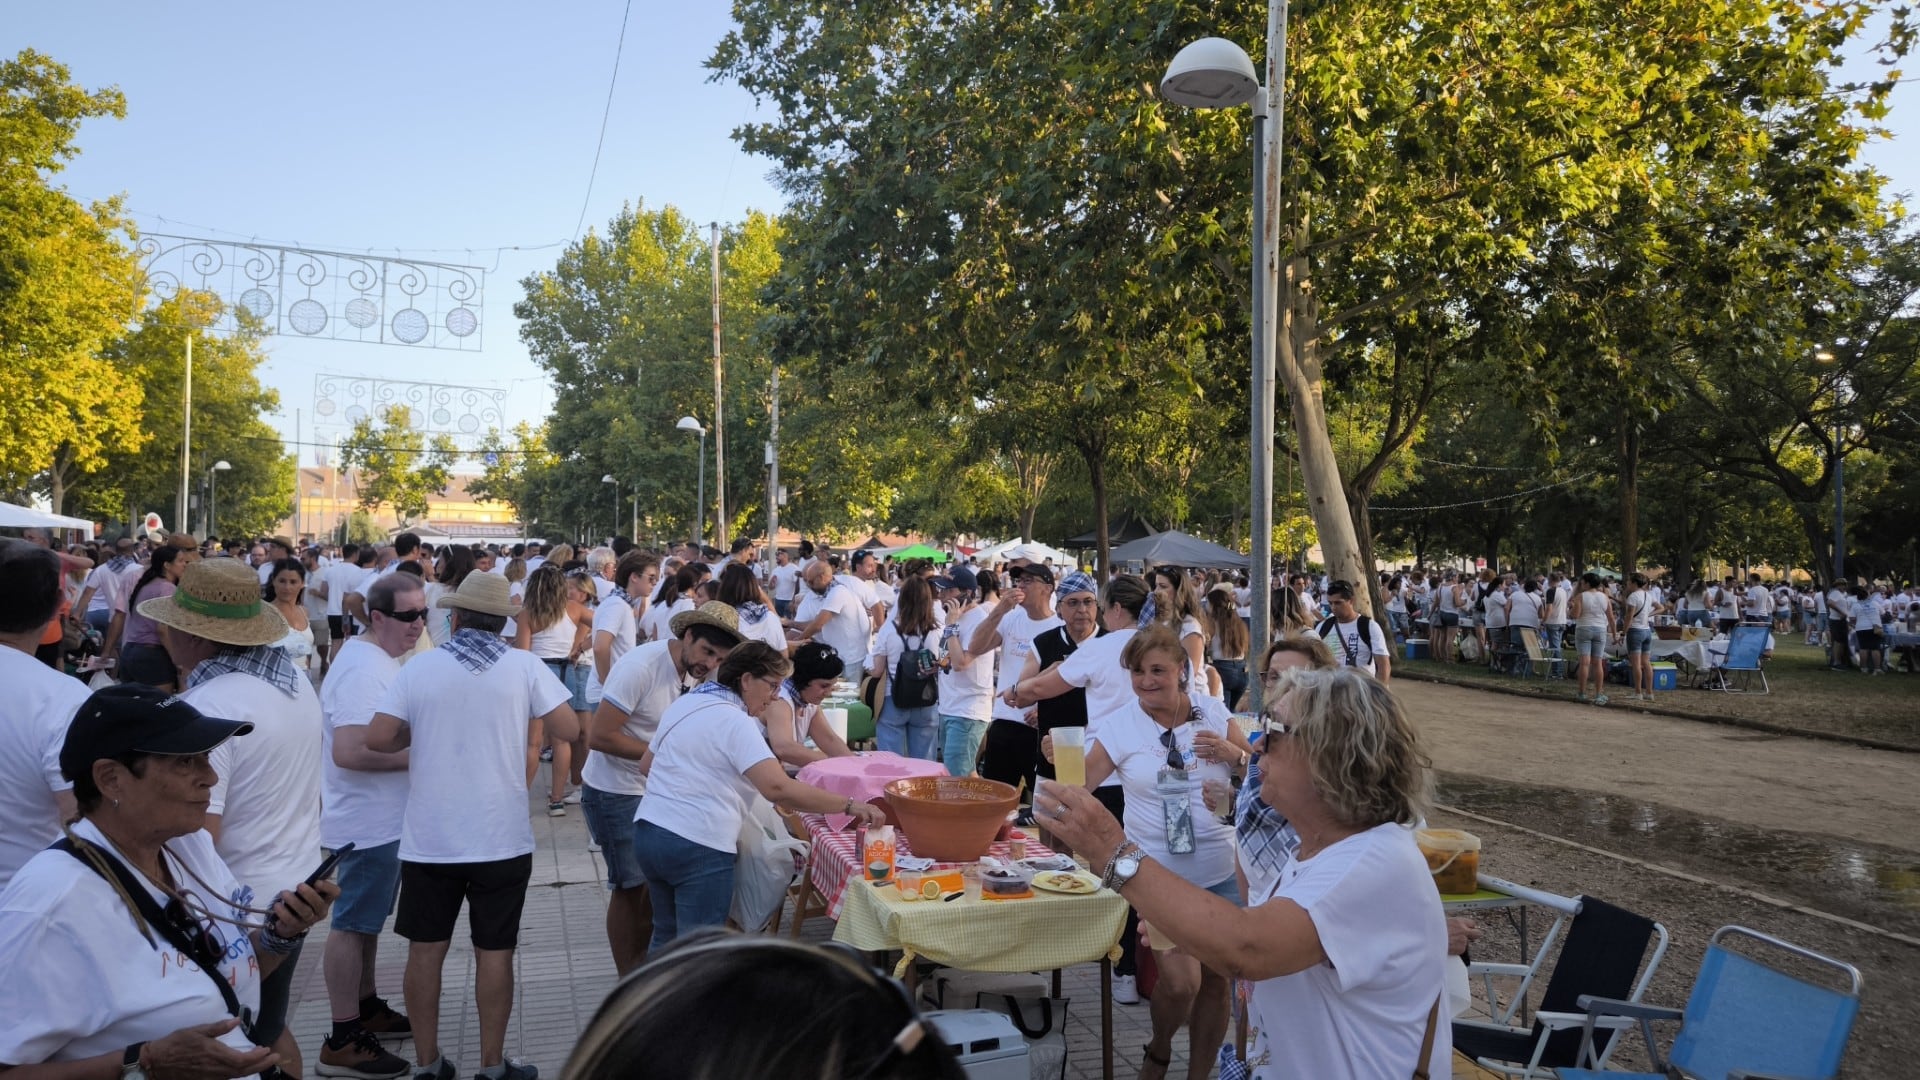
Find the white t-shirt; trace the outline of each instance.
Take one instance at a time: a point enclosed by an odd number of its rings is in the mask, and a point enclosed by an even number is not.
[[[603,633],[610,635],[609,662],[608,670],[611,675],[612,665],[634,648],[638,640],[638,623],[630,603],[620,600],[609,602],[604,599],[595,609],[592,624],[591,647],[585,655],[591,658],[597,648],[599,635]],[[586,694],[589,704],[597,704],[603,697],[603,686],[597,663],[591,667]]]
[[[1023,607],[1015,606],[1000,619],[998,630],[1001,642],[998,675],[992,709],[992,719],[1024,722],[1024,710],[1007,705],[1000,695],[1017,683],[1028,655],[1032,651],[1034,639],[1047,630],[1064,623],[1057,613],[1038,619],[1031,618]]]
[[[1610,604],[1605,594],[1594,590],[1589,590],[1573,597],[1577,626],[1604,629],[1609,629]]]
[[[784,654],[788,650],[789,644],[779,616],[770,607],[758,620],[748,620],[744,613],[739,614],[739,628],[742,641],[757,640],[765,643]]]
[[[1773,595],[1762,585],[1756,584],[1749,587],[1746,594],[1746,612],[1751,617],[1761,618],[1770,617],[1773,611]]]
[[[90,694],[85,683],[55,671],[19,649],[0,645],[0,721],[0,887],[33,856],[62,835],[54,793],[72,789],[60,770],[59,757],[71,719]]]
[[[1727,620],[1737,620],[1740,615],[1740,598],[1736,588],[1724,587],[1719,591],[1717,607],[1717,618]]]
[[[671,656],[671,641],[656,641],[638,646],[610,667],[602,701],[628,715],[621,730],[632,737],[648,743],[669,706],[684,692],[683,680]],[[640,772],[638,761],[613,756],[591,749],[581,775],[587,784],[603,792],[640,796],[648,792],[648,778]]]
[[[1119,712],[1138,700],[1132,688],[1131,674],[1121,661],[1121,655],[1127,644],[1138,632],[1132,627],[1098,636],[1083,642],[1060,663],[1057,673],[1068,685],[1086,689],[1086,710],[1090,734],[1097,733],[1103,718]]]
[[[684,611],[693,610],[695,606],[691,598],[683,596],[670,605],[653,604],[639,624],[639,636],[653,642],[662,642],[671,638],[670,624],[672,616]]]
[[[110,613],[125,606],[121,594],[124,584],[120,571],[108,569],[110,563],[104,563],[89,572],[85,580],[85,586],[94,590],[87,607],[87,612],[102,611]]]
[[[719,851],[735,853],[741,824],[756,790],[744,775],[750,767],[774,758],[760,725],[736,703],[733,694],[700,692],[683,695],[666,710],[652,744],[654,755],[646,793],[634,820],[648,822],[692,842]]]
[[[329,617],[342,615],[345,611],[342,605],[346,593],[354,588],[364,575],[364,571],[351,563],[342,561],[331,564],[324,569],[324,578],[327,586],[326,613]]]
[[[0,897],[0,1014],[0,1061],[24,1064],[73,1061],[121,1051],[131,1043],[157,1039],[185,1027],[223,1021],[231,1017],[221,993],[206,973],[157,938],[151,944],[134,923],[125,900],[93,868],[63,851],[43,851],[23,867]],[[239,909],[260,906],[219,857],[208,832],[198,831],[166,842],[173,879],[220,917],[252,922],[259,918]],[[229,923],[200,920],[226,947],[222,971],[244,1009],[259,1010],[260,968],[246,933]],[[111,849],[111,845],[90,821],[75,823],[74,834]],[[254,1048],[237,1027],[219,1038],[229,1046],[245,1053]],[[170,899],[134,871],[159,906]],[[194,878],[202,879],[217,895],[211,896]]]
[[[1490,629],[1501,629],[1507,627],[1509,618],[1508,597],[1504,586],[1495,585],[1487,594],[1484,605],[1485,626]]]
[[[830,617],[815,636],[816,640],[833,647],[840,656],[849,674],[865,668],[871,639],[870,618],[864,592],[846,584],[846,578],[836,578],[824,597],[809,589],[804,590],[794,618],[801,625],[809,624],[821,611],[832,612]]]
[[[1160,741],[1164,729],[1141,708],[1136,697],[1130,706],[1105,715],[1096,729],[1089,732],[1089,741],[1103,747],[1115,765],[1125,795],[1125,834],[1151,856],[1193,884],[1206,888],[1234,879],[1235,863],[1234,827],[1213,816],[1202,798],[1205,779],[1230,780],[1227,764],[1203,761],[1194,754],[1194,736],[1202,729],[1224,736],[1232,719],[1228,709],[1216,700],[1195,694],[1193,706],[1201,712],[1200,722],[1186,721],[1174,729],[1175,743],[1183,758],[1195,843],[1193,853],[1175,855],[1168,852],[1163,806],[1156,785],[1158,774],[1167,767],[1168,747]]]
[[[901,657],[909,647],[931,649],[938,657],[944,646],[944,639],[938,626],[924,634],[904,635],[900,632],[896,618],[890,617],[882,626],[877,636],[869,666],[876,664],[891,678]]]
[[[1636,589],[1627,596],[1624,604],[1629,629],[1641,630],[1650,629],[1650,616],[1654,603],[1645,590]]]
[[[1510,595],[1508,605],[1508,623],[1509,627],[1538,629],[1541,621],[1541,602],[1538,594],[1519,590]]]
[[[409,791],[403,821],[400,856],[405,862],[442,863],[495,861],[531,853],[535,846],[527,805],[526,755],[530,721],[571,701],[570,692],[543,662],[525,650],[510,649],[485,671],[473,673],[444,648],[436,648],[406,663],[377,710],[407,722],[411,729]]]
[[[293,696],[254,676],[233,672],[214,677],[180,696],[207,716],[251,722],[255,727],[249,734],[222,742],[208,757],[219,778],[212,791],[207,813],[223,816],[216,849],[236,878],[262,900],[271,900],[279,891],[296,887],[320,862],[321,762],[324,723],[319,698],[306,677],[295,679]]]
[[[938,677],[938,708],[941,715],[959,717],[985,722],[991,719],[995,661],[999,651],[995,649],[977,656],[967,665],[949,668]],[[961,615],[957,622],[944,628],[945,639],[943,649],[951,659],[956,640],[963,649],[991,609],[983,605],[976,605]]]
[[[800,568],[790,563],[784,566],[776,566],[772,573],[772,595],[777,600],[792,600],[799,589]]]
[[[402,662],[364,637],[354,637],[342,645],[320,690],[320,700],[325,722],[323,733],[321,844],[334,850],[350,842],[363,849],[387,844],[399,839],[409,785],[407,770],[375,771],[347,770],[333,763],[333,744],[336,728],[368,725],[402,666]]]
[[[1571,585],[1563,582],[1557,586],[1550,587],[1551,599],[1543,618],[1544,623],[1555,625],[1564,625],[1568,620],[1568,606],[1571,595]]]
[[[1443,991],[1447,930],[1438,894],[1410,829],[1390,822],[1342,840],[1306,860],[1293,859],[1282,869],[1274,897],[1290,899],[1307,911],[1328,961],[1297,973],[1254,983],[1248,1064],[1257,1080],[1374,1080],[1412,1075],[1432,1007]],[[1451,1024],[1443,1006],[1436,1021],[1429,1071],[1435,1078],[1451,1076]],[[1270,898],[1251,897],[1254,906]]]
[[[1368,639],[1362,642],[1359,631],[1359,620],[1357,616],[1353,621],[1343,623],[1329,619],[1330,624],[1322,636],[1332,652],[1336,662],[1364,670],[1371,674],[1377,674],[1374,657],[1381,655],[1391,655],[1379,620],[1368,618]]]

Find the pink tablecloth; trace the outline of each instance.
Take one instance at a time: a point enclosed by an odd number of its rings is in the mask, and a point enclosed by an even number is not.
[[[832,757],[807,764],[797,774],[798,780],[859,802],[869,802],[882,797],[885,785],[899,778],[947,774],[945,767],[938,762],[908,758],[882,750],[855,756]],[[851,818],[841,814],[827,815],[827,824],[834,829],[843,828]]]
[[[814,889],[828,901],[828,917],[838,920],[848,882],[856,878],[858,831],[834,826],[824,816],[804,813],[799,816],[809,830],[813,845],[809,873]],[[1027,858],[1043,858],[1052,854],[1052,849],[1029,837],[1025,846]],[[1004,861],[1012,861],[1007,841],[994,841],[987,853]],[[896,833],[897,854],[912,855],[911,847],[904,833]],[[966,865],[958,863],[936,863],[935,868]]]

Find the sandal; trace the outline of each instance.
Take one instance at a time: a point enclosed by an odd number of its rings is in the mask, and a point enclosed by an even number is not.
[[[1139,1075],[1140,1080],[1160,1080],[1165,1077],[1171,1063],[1171,1054],[1161,1057],[1155,1057],[1149,1044],[1143,1047],[1143,1058],[1142,1065]]]

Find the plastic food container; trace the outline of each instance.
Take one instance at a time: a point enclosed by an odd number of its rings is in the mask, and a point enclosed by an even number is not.
[[[1031,883],[1034,873],[1023,866],[983,865],[979,871],[980,894],[983,899],[1009,899],[1032,896]]]
[[[1477,890],[1478,865],[1481,842],[1477,836],[1460,830],[1422,829],[1416,831],[1416,841],[1426,860],[1439,892],[1445,895],[1469,894]]]

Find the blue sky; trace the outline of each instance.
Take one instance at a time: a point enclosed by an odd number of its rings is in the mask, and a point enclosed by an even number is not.
[[[81,132],[82,153],[60,178],[73,194],[86,200],[121,193],[142,230],[408,255],[487,268],[483,350],[460,352],[276,337],[262,377],[282,394],[281,430],[291,438],[299,409],[307,439],[313,439],[315,375],[378,376],[497,387],[508,391],[507,422],[542,418],[552,396],[521,342],[511,312],[524,275],[551,266],[579,219],[614,64],[623,0],[572,0],[546,5],[347,0],[306,6],[203,0],[169,5],[91,0],[1,0],[0,50],[38,49],[67,65],[84,86],[118,85],[129,99],[125,121],[94,121]],[[750,209],[777,210],[783,200],[766,181],[767,163],[739,152],[729,133],[760,114],[748,94],[729,84],[709,82],[703,63],[731,23],[723,0],[634,0],[586,223],[603,223],[626,201],[676,205],[697,222],[738,220]],[[1920,190],[1920,156],[1908,138],[1875,145],[1867,155],[1901,193]],[[1898,135],[1915,130],[1920,87],[1901,86],[1888,125]]]

